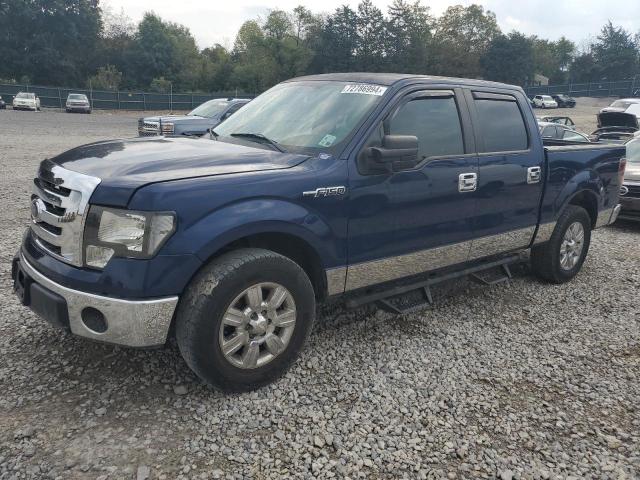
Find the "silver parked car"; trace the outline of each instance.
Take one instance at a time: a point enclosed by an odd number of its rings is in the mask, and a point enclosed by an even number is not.
[[[78,112],[91,113],[92,109],[91,105],[88,98],[85,94],[70,93],[67,98],[66,103],[66,112]]]
[[[640,137],[633,139],[626,144],[626,157],[627,161],[623,184],[620,191],[620,199],[621,209],[619,218],[625,220],[640,221]]]
[[[590,138],[586,135],[576,131],[571,127],[553,122],[549,122],[539,121],[538,123],[541,135],[543,140],[550,140],[568,142],[590,143]]]

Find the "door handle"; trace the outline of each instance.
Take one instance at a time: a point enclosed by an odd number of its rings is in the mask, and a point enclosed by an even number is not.
[[[459,192],[472,192],[476,190],[477,186],[477,173],[464,173],[459,175],[458,188]]]
[[[540,182],[541,178],[541,167],[537,166],[535,167],[529,167],[527,171],[527,183],[530,184],[535,184]]]

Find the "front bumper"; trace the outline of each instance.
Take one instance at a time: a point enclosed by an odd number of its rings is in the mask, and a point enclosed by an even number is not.
[[[91,110],[91,107],[87,105],[66,105],[66,110],[70,112],[76,111],[81,112],[86,112]]]
[[[12,271],[16,292],[24,305],[28,306],[36,313],[55,326],[67,328],[75,335],[109,343],[132,347],[148,347],[159,346],[165,343],[178,300],[178,296],[139,300],[128,300],[97,295],[68,288],[51,280],[39,272],[20,253],[14,259]]]

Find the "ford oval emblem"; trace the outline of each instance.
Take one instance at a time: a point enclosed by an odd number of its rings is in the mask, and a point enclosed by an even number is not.
[[[628,187],[623,185],[623,186],[620,187],[620,195],[622,196],[627,195],[627,194],[629,191]]]
[[[46,210],[46,206],[42,200],[38,198],[34,198],[31,203],[31,215],[33,222],[37,222],[41,221],[41,214]]]

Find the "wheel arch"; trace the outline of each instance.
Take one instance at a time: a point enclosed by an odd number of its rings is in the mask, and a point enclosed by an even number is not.
[[[324,299],[327,295],[327,287],[326,274],[318,251],[305,239],[297,235],[280,231],[265,231],[240,237],[229,242],[222,246],[203,263],[208,264],[224,253],[241,248],[260,248],[272,251],[290,259],[296,263],[305,271],[311,282],[317,299]]]
[[[569,205],[580,206],[586,210],[591,220],[592,229],[596,227],[598,215],[598,195],[590,189],[583,189],[571,196],[565,206]]]

